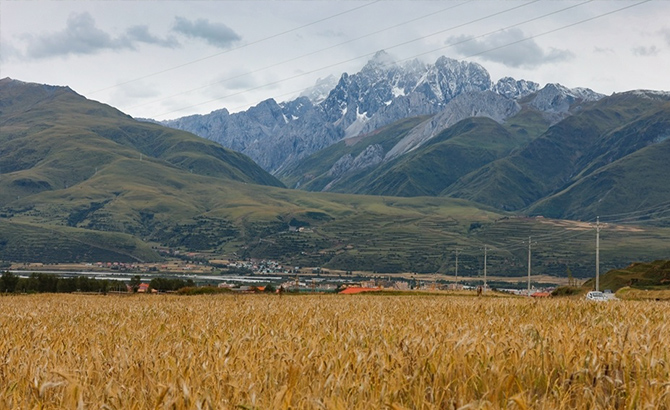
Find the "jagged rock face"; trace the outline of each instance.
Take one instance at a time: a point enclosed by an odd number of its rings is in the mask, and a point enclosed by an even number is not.
[[[580,102],[597,101],[605,96],[586,88],[581,88],[569,89],[559,84],[548,84],[536,93],[529,102],[529,105],[544,113],[545,117],[551,121],[552,125],[556,123],[570,115],[570,109],[576,103]]]
[[[329,121],[345,131],[345,137],[356,135],[363,131],[363,125],[376,115],[379,111],[391,104],[396,98],[410,93],[427,70],[427,66],[417,61],[413,61],[401,66],[392,62],[387,54],[379,51],[363,68],[360,72],[352,75],[343,74],[338,84],[321,105]]]
[[[338,161],[336,161],[326,175],[336,178],[350,171],[350,169],[353,162],[354,158],[351,154],[346,154],[341,157]]]
[[[423,94],[418,92],[412,92],[408,95],[400,96],[394,99],[392,103],[378,111],[374,116],[364,123],[360,131],[361,134],[365,134],[390,124],[400,119],[417,116],[434,114],[439,108]]]
[[[493,87],[492,90],[496,93],[511,99],[519,99],[538,91],[540,88],[539,84],[531,81],[521,80],[516,80],[510,77],[504,77],[497,82]]]
[[[429,99],[437,101],[443,105],[461,93],[469,92],[482,91],[491,89],[491,81],[489,73],[480,65],[475,63],[461,62],[443,56],[438,59],[434,65],[430,67],[415,88],[415,91],[422,92],[427,95]]]
[[[315,113],[314,106],[308,98],[302,97],[286,103],[278,104],[272,99],[266,100],[244,112],[231,114],[226,109],[215,111],[207,115],[196,115],[163,122],[164,125],[188,131],[200,136],[217,142],[228,148],[245,153],[265,169],[272,169],[275,163],[282,160],[282,155],[267,150],[268,140],[275,135],[287,134],[286,130],[293,123],[304,117],[313,117]],[[307,124],[322,123],[322,118],[316,119],[306,120]],[[287,138],[292,139],[289,131]]]
[[[442,111],[427,121],[413,129],[408,135],[399,142],[385,155],[386,162],[418,147],[445,129],[464,119],[472,117],[488,117],[500,123],[519,112],[522,108],[516,101],[490,91],[460,94],[449,102]]]
[[[329,176],[336,177],[336,178],[347,173],[355,172],[378,164],[382,162],[384,155],[384,148],[377,144],[374,144],[369,146],[354,158],[351,154],[347,154],[341,157],[330,169],[327,174]]]
[[[342,139],[370,132],[403,118],[440,113],[445,110],[440,120],[421,132],[423,136],[404,147],[398,147],[392,155],[399,155],[416,146],[451,124],[453,120],[467,118],[467,114],[484,115],[502,121],[518,99],[528,98],[531,106],[545,112],[553,123],[569,115],[569,107],[576,101],[593,101],[603,96],[587,89],[569,89],[553,83],[540,90],[538,83],[506,77],[493,84],[487,71],[478,64],[441,57],[433,64],[425,64],[417,60],[397,65],[386,52],[380,51],[358,73],[342,75],[334,88],[324,97],[324,88],[333,83],[333,78],[320,80],[316,86],[295,100],[279,104],[272,99],[264,101],[244,112],[230,114],[225,108],[206,115],[198,115],[162,122],[168,126],[185,130],[218,142],[224,146],[245,153],[273,175],[289,168],[299,160]],[[462,95],[470,95],[458,104],[449,105],[451,101]],[[483,97],[482,91],[491,91],[490,95]]]
[[[377,144],[374,144],[369,146],[354,158],[351,154],[346,154],[336,161],[328,172],[327,175],[334,178],[322,191],[327,191],[338,181],[340,177],[357,172],[361,170],[375,166],[381,163],[384,157],[384,151],[383,147]]]
[[[314,86],[307,89],[302,92],[299,96],[308,98],[313,104],[319,104],[323,102],[328,96],[330,92],[338,83],[338,78],[331,74],[327,77],[323,79],[319,78]]]

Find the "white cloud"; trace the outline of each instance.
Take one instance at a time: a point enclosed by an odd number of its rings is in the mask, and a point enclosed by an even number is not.
[[[482,59],[500,63],[510,67],[518,67],[531,68],[550,63],[570,60],[574,54],[567,50],[561,50],[552,48],[547,51],[543,50],[533,39],[527,40],[522,30],[513,28],[488,37],[488,38],[480,40],[472,36],[463,35],[450,37],[446,43],[453,44],[457,53],[464,57],[478,56]]]
[[[188,37],[204,39],[210,45],[220,48],[228,48],[235,42],[241,40],[241,37],[230,28],[224,24],[220,23],[212,23],[205,19],[199,19],[192,21],[182,17],[176,17],[175,24],[173,30]]]

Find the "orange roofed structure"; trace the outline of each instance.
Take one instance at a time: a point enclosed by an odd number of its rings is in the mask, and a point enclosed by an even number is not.
[[[354,287],[349,287],[338,293],[341,294],[356,294],[366,292],[375,291],[379,291],[382,289],[378,288],[374,288]]]

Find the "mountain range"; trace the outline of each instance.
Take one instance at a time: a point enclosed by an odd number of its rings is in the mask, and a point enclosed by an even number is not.
[[[287,172],[303,158],[340,140],[371,132],[401,119],[415,116],[436,114],[446,109],[452,111],[452,120],[477,115],[481,104],[466,97],[449,104],[458,96],[487,91],[510,100],[522,98],[539,90],[539,84],[528,81],[504,78],[493,84],[487,70],[479,64],[440,57],[433,65],[414,60],[401,64],[395,63],[387,53],[380,51],[357,73],[343,75],[324,99],[323,87],[333,83],[326,80],[318,82],[314,91],[309,90],[295,100],[279,103],[271,98],[246,111],[230,114],[225,108],[206,115],[195,115],[162,122],[167,126],[191,132],[247,155],[272,174]],[[558,93],[555,86],[551,86],[537,96],[531,104],[536,106],[554,121],[565,116],[572,102],[599,99],[602,95],[587,89],[569,90],[562,86]],[[498,107],[485,107],[483,114]],[[498,117],[507,115],[503,112],[494,114]],[[415,145],[409,144],[403,149],[408,149]],[[312,95],[313,100],[303,95]]]
[[[187,130],[247,154],[289,187],[306,190],[393,196],[442,196],[467,199],[505,211],[523,211],[532,215],[591,220],[599,215],[635,211],[660,205],[670,200],[670,184],[664,176],[668,171],[666,160],[670,93],[642,90],[604,96],[587,88],[568,88],[558,84],[540,85],[534,82],[506,77],[494,83],[482,65],[441,57],[433,65],[411,60],[403,64],[394,63],[388,54],[379,51],[357,74],[344,74],[325,97],[324,89],[332,80],[321,80],[315,89],[302,94],[312,96],[313,101],[304,96],[279,104],[269,99],[247,111],[234,114],[222,111],[165,122],[169,126]]]
[[[381,52],[358,73],[325,80],[293,101],[278,103],[270,99],[242,113],[219,112],[175,120],[212,133],[208,139],[153,123],[138,121],[112,107],[85,98],[68,88],[0,79],[0,259],[24,261],[159,260],[158,247],[238,257],[276,258],[292,265],[383,272],[450,272],[455,249],[460,249],[461,273],[480,274],[483,248],[489,249],[488,268],[504,276],[525,273],[525,250],[517,245],[530,235],[546,239],[534,248],[536,271],[561,276],[569,267],[577,277],[591,274],[594,246],[588,225],[573,220],[594,220],[597,215],[622,215],[638,222],[635,226],[611,225],[603,232],[603,268],[623,267],[635,260],[660,258],[667,254],[669,186],[667,177],[669,93],[654,91],[634,91],[606,96],[584,89],[506,78],[493,83],[482,66],[441,58],[434,64],[417,63],[394,64]],[[246,156],[211,140],[212,135],[223,135],[259,158],[260,166]]]

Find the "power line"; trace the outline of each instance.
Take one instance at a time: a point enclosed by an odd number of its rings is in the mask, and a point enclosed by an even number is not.
[[[220,97],[177,109],[154,116],[159,117],[186,109],[195,107],[246,93],[252,91],[281,83],[341,65],[372,56],[378,51],[371,52],[348,59],[289,77],[237,92]],[[494,17],[510,12],[537,2],[542,0],[533,0],[533,1],[498,12],[493,13],[483,17],[479,18],[436,32],[407,41],[384,48],[388,50],[402,46],[459,28]],[[407,60],[415,57],[410,57],[405,60]],[[424,55],[419,53],[417,56]],[[572,8],[575,6],[571,6],[567,8]]]
[[[353,39],[342,42],[314,51],[277,63],[245,73],[214,82],[200,87],[190,89],[174,94],[155,100],[129,107],[131,109],[152,104],[195,91],[210,87],[215,84],[220,84],[237,79],[272,68],[295,61],[345,45],[393,29],[442,13],[472,2],[474,0],[467,0],[467,1],[426,14],[413,19],[384,28]],[[303,87],[299,92],[304,90]]]
[[[486,37],[490,35],[517,27],[521,25],[536,21],[549,16],[593,2],[595,0],[588,0],[581,3],[550,12],[543,15],[519,22],[509,26],[491,31],[487,33],[483,34],[453,43],[422,53],[413,56],[399,61],[404,61],[408,59],[414,58],[452,47],[473,41],[480,38]],[[529,37],[499,47],[476,54],[476,55],[483,54],[490,51],[520,42],[535,38],[533,37]],[[435,34],[442,34],[443,32],[449,30],[444,30]],[[468,58],[472,56],[467,56],[463,58]],[[536,37],[542,35],[542,34],[534,36]]]
[[[163,116],[190,108],[196,107],[256,90],[318,72],[330,68],[361,59],[376,54],[372,52],[360,56],[324,66],[319,68],[286,78],[248,89],[177,109],[162,113],[154,116],[154,118]],[[588,18],[569,24],[541,33],[533,35],[499,46],[463,57],[468,58],[483,54],[516,44],[530,40],[568,28],[604,17],[625,10],[632,8],[651,1],[652,0],[645,0],[640,2]],[[502,31],[535,21],[548,16],[592,2],[593,0],[588,1],[574,5],[530,19],[465,40],[443,46],[399,60],[395,61],[396,63],[408,60],[468,42]],[[384,49],[392,49],[418,41],[454,29],[454,27],[444,30],[394,45]],[[540,0],[536,0],[529,3],[496,13],[492,15],[465,23],[455,27],[459,27],[494,16],[522,7]]]
[[[516,44],[540,37],[549,34],[593,20],[609,15],[616,13],[620,11],[634,7],[644,3],[650,2],[652,0],[645,0],[638,3],[605,13],[570,24],[564,26],[522,39],[503,45],[495,47],[476,53],[470,55],[463,58],[468,58],[476,56],[507,47]]]
[[[226,50],[204,57],[162,70],[152,73],[133,79],[87,93],[87,95],[95,94],[99,92],[107,90],[138,81],[144,79],[168,72],[194,64],[203,61],[231,52],[272,39],[276,38],[289,33],[294,32],[313,25],[356,11],[382,1],[380,0],[374,0],[372,1],[361,5],[309,23],[301,26],[297,27],[259,39],[243,45]]]
[[[376,51],[324,66],[286,78],[223,96],[156,115],[154,117],[159,117],[187,109],[207,104],[216,101],[243,94],[247,92],[267,87],[341,65],[374,55]],[[393,62],[395,63],[405,61],[451,47],[472,41],[489,35],[525,24],[589,3],[595,0],[587,0],[585,2],[570,6],[508,26],[504,28],[495,30],[482,35],[446,45]],[[421,40],[459,28],[493,17],[530,5],[541,0],[536,0],[498,12],[464,23],[420,37],[384,48],[388,50],[400,47]],[[548,33],[542,33],[535,36],[529,37],[522,40],[516,41],[514,43],[525,41]],[[564,28],[573,26],[579,24],[579,22],[562,27]],[[583,22],[589,21],[599,17],[597,16],[592,18],[581,21]],[[602,16],[614,13],[615,11],[603,14]],[[553,32],[562,29],[559,28],[552,31]]]

